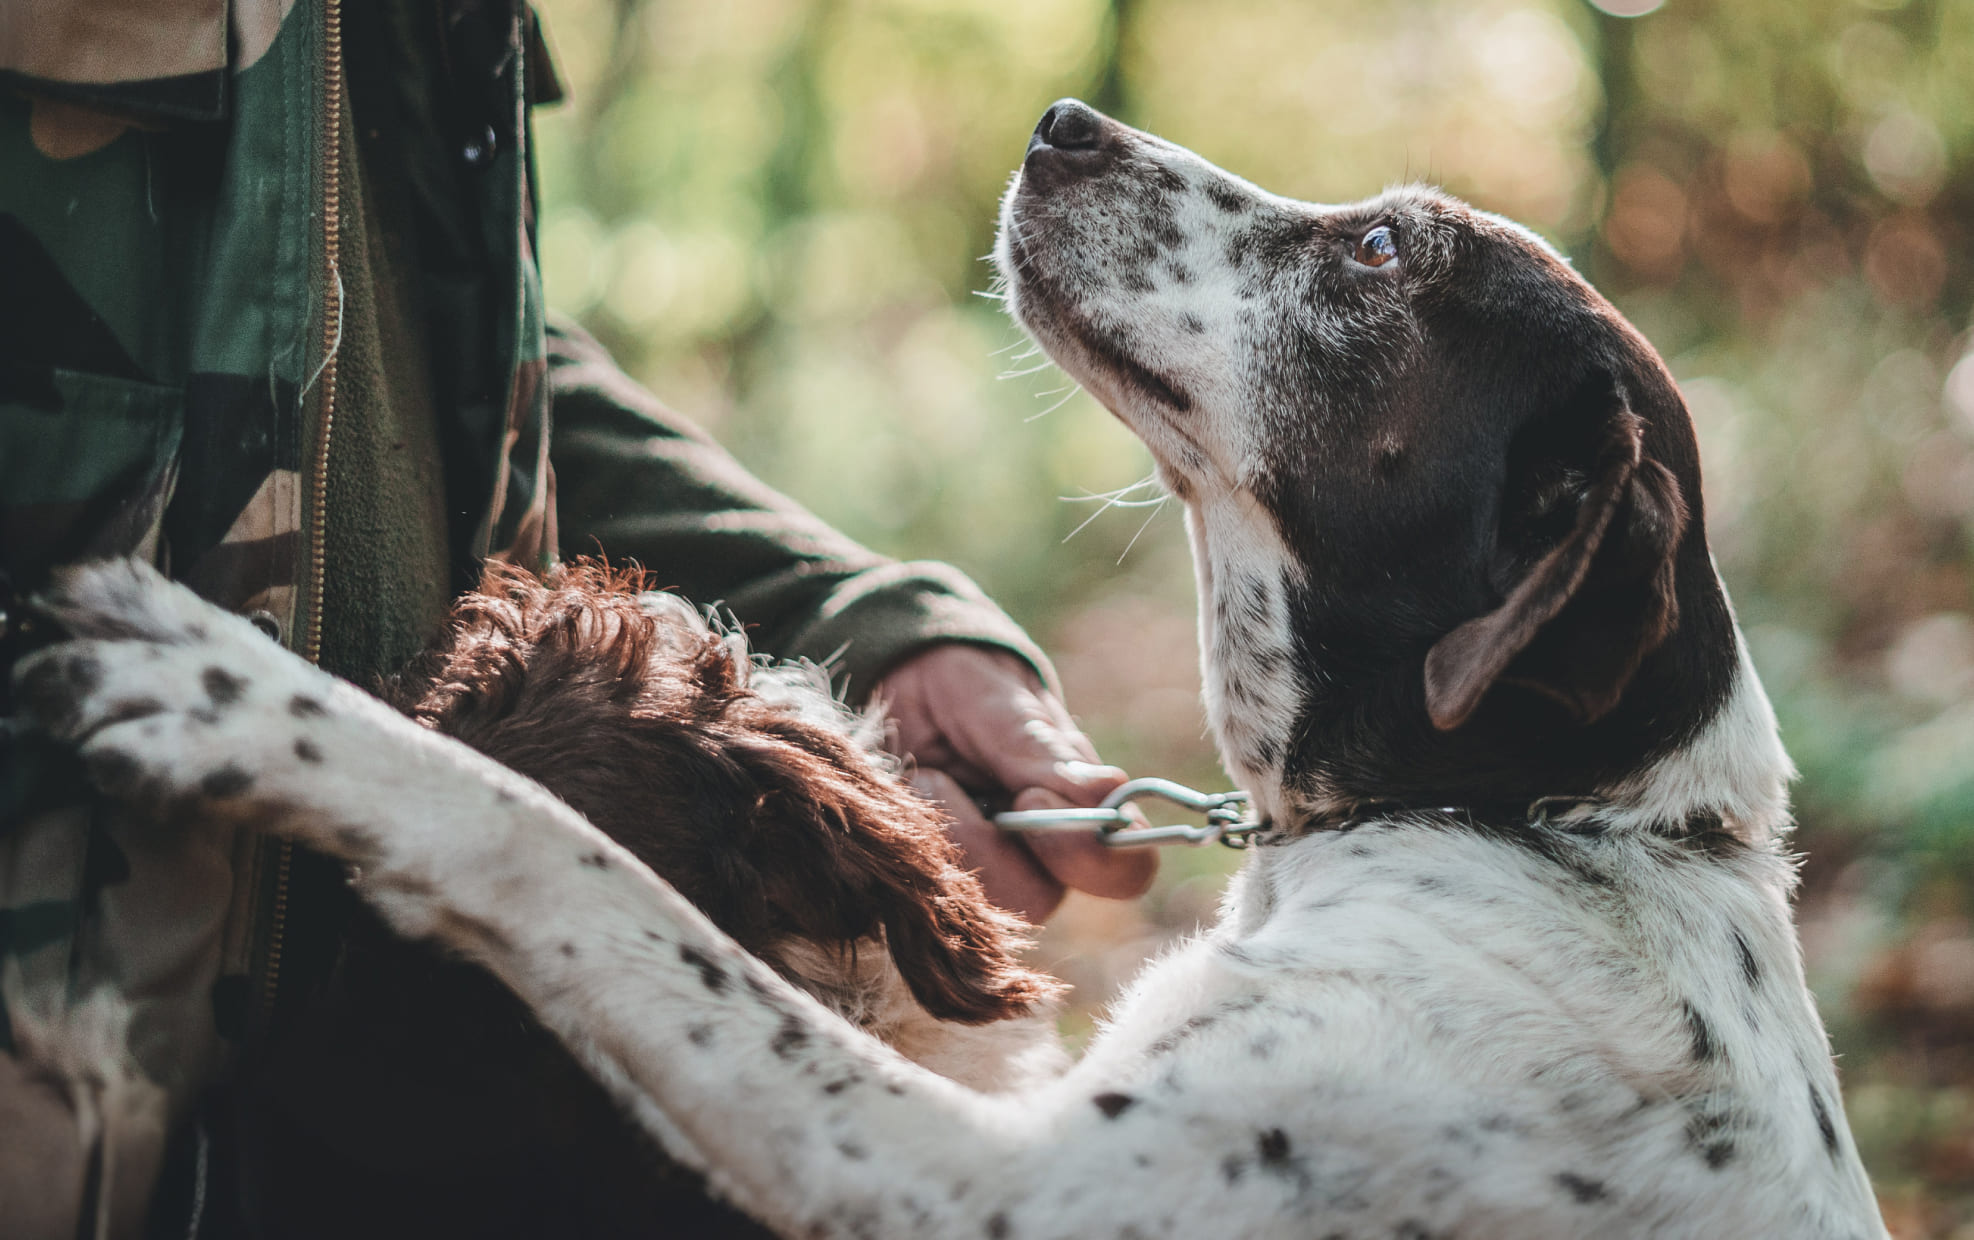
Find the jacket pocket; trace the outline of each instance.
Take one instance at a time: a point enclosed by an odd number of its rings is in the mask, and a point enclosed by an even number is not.
[[[59,401],[0,401],[0,567],[17,591],[37,589],[52,566],[80,559],[133,554],[154,560],[158,529],[175,477],[175,463],[184,425],[184,397],[180,389],[56,368],[50,374]]]

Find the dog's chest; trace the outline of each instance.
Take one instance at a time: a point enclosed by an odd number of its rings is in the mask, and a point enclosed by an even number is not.
[[[1239,876],[1220,926],[1150,969],[1070,1082],[1072,1089],[1121,1091],[1196,1109],[1200,1125],[1232,1109],[1340,1166],[1373,1145],[1395,1166],[1392,1201],[1458,1162],[1466,1193],[1493,1183],[1515,1201],[1562,1189],[1607,1211],[1616,1235],[1619,1217],[1674,1216],[1732,1222],[1703,1234],[1751,1234],[1733,1220],[1788,1220],[1774,1234],[1829,1235],[1831,1220],[1868,1217],[1870,1194],[1842,1125],[1841,1102],[1791,944],[1779,859],[1760,856],[1741,868],[1668,856],[1657,843],[1591,843],[1567,859],[1441,822],[1371,825],[1259,849]]]

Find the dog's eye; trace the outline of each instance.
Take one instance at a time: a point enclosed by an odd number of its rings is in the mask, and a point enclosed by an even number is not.
[[[1355,262],[1368,267],[1380,267],[1398,258],[1398,251],[1395,237],[1390,227],[1378,226],[1368,231],[1359,241],[1354,254]]]

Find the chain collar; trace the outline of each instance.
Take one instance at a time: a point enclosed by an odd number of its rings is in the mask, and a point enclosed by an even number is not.
[[[1096,808],[1081,809],[1007,811],[993,815],[994,824],[1004,830],[1027,834],[1096,834],[1108,847],[1123,848],[1178,843],[1201,844],[1216,842],[1231,848],[1246,848],[1255,835],[1269,825],[1249,814],[1250,795],[1240,790],[1209,794],[1169,780],[1148,777],[1129,780],[1111,792]],[[1138,799],[1156,798],[1206,816],[1204,826],[1185,825],[1139,826],[1140,819],[1127,809]]]
[[[1216,842],[1235,849],[1284,843],[1320,831],[1348,831],[1369,821],[1411,815],[1430,815],[1477,827],[1526,827],[1594,837],[1607,828],[1595,812],[1610,805],[1603,798],[1577,795],[1546,796],[1521,805],[1415,806],[1393,801],[1369,800],[1285,826],[1255,817],[1246,791],[1203,792],[1169,780],[1147,777],[1127,781],[1108,795],[1098,807],[1002,812],[991,816],[999,829],[1026,834],[1094,834],[1110,847],[1122,848],[1181,843],[1197,845]],[[1659,834],[1714,852],[1735,842],[1718,811],[1700,811],[1654,830]],[[1205,816],[1205,825],[1136,825],[1144,820],[1128,808],[1141,799],[1158,799]]]

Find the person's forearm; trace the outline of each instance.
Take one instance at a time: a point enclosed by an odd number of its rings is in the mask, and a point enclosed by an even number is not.
[[[702,604],[722,603],[743,622],[757,648],[782,658],[831,659],[834,671],[853,697],[861,698],[884,673],[918,650],[940,641],[964,641],[1010,649],[1034,666],[1053,687],[1053,670],[1034,643],[964,575],[944,564],[895,562],[860,545],[754,477],[721,448],[622,374],[594,341],[563,327],[550,336],[555,428],[552,440],[562,552],[566,555],[604,553],[615,561],[636,560],[653,574],[655,583]]]

